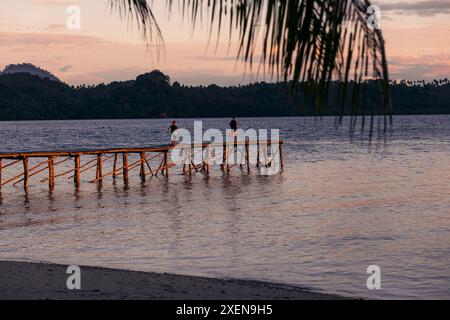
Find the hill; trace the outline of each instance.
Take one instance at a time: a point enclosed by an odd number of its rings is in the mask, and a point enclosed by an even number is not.
[[[49,72],[29,63],[24,63],[22,64],[15,64],[7,65],[4,70],[0,74],[11,74],[24,73],[38,76],[43,79],[47,79],[60,82],[60,80],[55,76]]]

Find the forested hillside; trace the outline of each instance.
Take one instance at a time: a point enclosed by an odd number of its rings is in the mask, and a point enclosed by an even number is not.
[[[279,116],[328,115],[353,112],[369,114],[375,104],[380,103],[376,83],[368,82],[358,96],[360,102],[358,108],[346,101],[344,109],[336,97],[339,89],[339,83],[333,83],[326,108],[318,109],[310,97],[303,94],[303,90],[300,86],[293,95],[288,83],[257,83],[249,85],[233,87],[219,87],[215,85],[195,87],[181,85],[177,82],[171,83],[170,78],[157,70],[147,74],[141,75],[135,80],[123,82],[114,82],[107,85],[72,87],[61,82],[45,79],[25,73],[7,74],[0,75],[0,120],[74,119],[125,118],[194,117],[227,117],[234,114],[240,117],[247,116]],[[391,84],[394,114],[427,114],[450,113],[450,84],[447,79],[429,83],[417,82],[413,83],[403,82]],[[350,99],[352,85],[351,83],[347,95]]]

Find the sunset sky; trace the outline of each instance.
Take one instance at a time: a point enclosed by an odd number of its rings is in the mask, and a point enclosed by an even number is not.
[[[165,8],[165,0],[154,0],[154,10],[163,33],[167,51],[163,57],[158,58],[155,51],[146,47],[136,28],[119,19],[118,14],[108,9],[108,0],[16,0],[0,2],[0,71],[8,64],[30,62],[52,72],[62,80],[70,84],[90,84],[133,79],[138,75],[158,68],[174,80],[191,85],[215,83],[221,85],[232,85],[264,79],[235,60],[235,44],[228,50],[227,34],[221,39],[217,51],[214,44],[208,46],[208,35],[206,26],[198,26],[194,34],[188,22],[183,22],[176,8],[170,15]],[[406,78],[412,80],[450,77],[450,0],[405,1],[387,0],[376,2],[382,9],[382,27],[386,41],[387,51],[392,79]],[[66,21],[68,17],[66,10],[68,5],[78,5],[81,9],[81,30],[72,31],[66,28]]]

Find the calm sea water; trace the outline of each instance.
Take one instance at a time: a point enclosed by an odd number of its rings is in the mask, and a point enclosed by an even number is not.
[[[450,116],[406,116],[396,118],[386,140],[374,138],[370,147],[365,137],[358,135],[350,139],[347,124],[335,129],[333,118],[315,119],[287,118],[239,119],[244,127],[265,128],[279,128],[285,141],[285,172],[274,176],[247,175],[237,168],[228,176],[223,176],[217,167],[209,178],[197,173],[192,178],[173,174],[169,182],[154,178],[142,184],[134,171],[127,187],[119,180],[108,179],[100,186],[86,182],[96,176],[94,171],[83,173],[82,178],[85,182],[77,190],[67,178],[59,178],[52,194],[38,176],[31,178],[29,194],[25,194],[21,186],[4,188],[0,195],[0,259],[92,265],[214,277],[254,279],[309,287],[328,292],[358,297],[381,298],[450,298]],[[168,142],[165,130],[169,123],[163,120],[0,122],[1,151],[35,150],[119,146],[145,146]],[[368,265],[379,265],[382,273],[382,288],[378,291],[369,291],[366,286]],[[225,128],[229,119],[204,119],[204,128]],[[179,120],[179,126],[191,128],[194,120]],[[8,169],[3,176],[4,181],[18,171]]]

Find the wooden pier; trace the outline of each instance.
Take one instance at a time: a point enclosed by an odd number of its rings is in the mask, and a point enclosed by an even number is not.
[[[0,153],[0,190],[8,185],[16,186],[22,183],[26,192],[29,188],[30,179],[47,171],[49,176],[39,179],[39,183],[48,183],[49,189],[54,191],[56,179],[66,178],[72,180],[75,186],[80,186],[82,174],[85,179],[90,175],[88,179],[89,183],[101,183],[104,179],[109,177],[115,178],[122,176],[125,184],[129,184],[129,175],[132,170],[139,169],[139,176],[143,183],[149,175],[153,177],[160,175],[168,180],[170,169],[178,166],[182,167],[182,173],[188,175],[199,173],[209,175],[211,167],[211,149],[221,150],[220,154],[215,153],[214,157],[221,157],[220,169],[225,173],[230,172],[234,166],[245,167],[247,173],[251,173],[250,149],[256,149],[256,160],[254,164],[257,167],[271,167],[277,159],[282,171],[284,165],[283,160],[283,141],[251,141],[217,144],[164,145],[142,148],[91,149],[63,151],[44,151],[9,153]],[[173,162],[170,158],[170,152],[176,148],[186,154],[180,163]],[[5,175],[7,169],[20,170],[20,174],[1,180]],[[243,160],[238,163],[229,160],[240,152]],[[268,147],[277,146],[277,151],[269,157],[267,153]],[[195,154],[202,152],[201,163],[196,163],[194,159]],[[105,173],[106,162],[112,162],[112,169]],[[65,171],[56,173],[57,166],[61,167],[65,163]],[[38,159],[39,163],[30,166],[30,161]],[[137,157],[136,161],[129,161],[129,156]],[[72,168],[66,166],[73,160]],[[83,162],[84,157],[89,159]],[[262,162],[262,157],[267,158]]]

